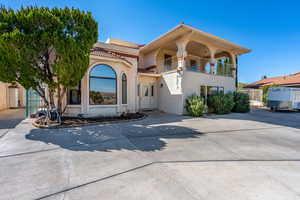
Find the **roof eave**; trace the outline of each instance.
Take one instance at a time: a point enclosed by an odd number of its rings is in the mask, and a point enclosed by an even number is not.
[[[181,28],[186,28],[188,32],[188,30],[198,33],[214,40],[220,41],[222,43],[226,45],[228,45],[229,49],[233,49],[231,50],[237,55],[239,55],[247,53],[251,51],[251,49],[246,48],[233,43],[216,36],[213,35],[202,31],[193,27],[184,24],[180,24],[178,25],[162,35],[150,42],[144,46],[140,48],[140,52],[142,52],[142,53],[150,49],[150,52],[154,45],[162,40],[177,30],[178,30]]]

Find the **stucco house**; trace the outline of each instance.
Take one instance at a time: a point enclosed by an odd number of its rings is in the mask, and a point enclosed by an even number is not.
[[[196,94],[206,97],[215,91],[220,90],[226,92],[233,92],[236,88],[237,56],[249,52],[249,49],[242,47],[220,38],[184,24],[179,25],[145,45],[141,45],[129,42],[111,38],[104,42],[97,42],[93,48],[90,57],[90,66],[82,80],[76,88],[69,89],[65,98],[66,110],[65,115],[102,116],[119,115],[124,112],[136,112],[142,110],[157,110],[180,115],[185,113],[184,107],[186,98],[192,94]]]
[[[249,84],[244,87],[246,88],[259,88],[265,86],[269,86],[274,85],[288,87],[295,87],[299,88],[300,86],[300,72],[297,72],[292,74],[284,76],[270,77],[271,78],[264,77],[260,80]]]

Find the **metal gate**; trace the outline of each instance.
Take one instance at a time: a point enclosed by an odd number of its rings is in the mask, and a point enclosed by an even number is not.
[[[30,89],[26,90],[26,117],[28,117],[32,114],[36,113],[42,104],[41,103],[41,99],[39,95],[34,90]]]

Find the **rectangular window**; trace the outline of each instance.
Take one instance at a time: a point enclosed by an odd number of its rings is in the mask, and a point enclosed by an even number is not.
[[[200,86],[200,97],[205,99],[207,95],[206,86]]]
[[[218,92],[223,92],[224,94],[224,87],[208,86],[200,86],[200,97],[204,99],[205,99],[205,103],[207,103],[207,98],[212,95]]]
[[[224,87],[218,87],[218,91],[224,93]]]
[[[146,86],[144,86],[144,96],[146,97],[150,96],[149,95],[148,87]]]
[[[140,96],[140,84],[138,84],[137,87],[137,96]]]
[[[164,66],[165,70],[171,70],[172,68],[172,56],[170,55],[165,54],[164,57]]]
[[[196,60],[190,60],[190,66],[196,66],[197,64]]]
[[[200,97],[204,99],[205,104],[207,104],[207,86],[200,86]]]
[[[154,85],[151,85],[151,96],[154,96]]]
[[[212,86],[207,86],[207,96],[208,96],[212,95],[218,92],[218,87]]]
[[[81,84],[79,84],[79,85],[73,88],[68,89],[67,92],[67,99],[68,105],[80,105],[81,103]]]
[[[196,60],[190,60],[190,70],[193,71],[197,71],[197,64]]]

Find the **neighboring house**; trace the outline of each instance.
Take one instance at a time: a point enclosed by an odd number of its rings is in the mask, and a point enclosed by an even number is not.
[[[259,88],[265,86],[274,85],[290,87],[300,87],[300,72],[298,72],[293,74],[285,76],[280,76],[268,78],[264,78],[260,80],[253,83],[251,83],[245,86],[245,88]]]
[[[19,86],[11,86],[10,84],[6,83],[0,82],[0,110],[2,110],[10,108],[15,108],[24,107],[25,105],[25,90],[23,87]]]
[[[236,57],[249,51],[250,50],[232,43],[184,24],[180,24],[151,42],[145,45],[140,45],[133,43],[115,39],[109,39],[105,42],[97,42],[93,48],[90,57],[90,66],[78,87],[67,90],[67,96],[64,100],[67,105],[65,115],[72,115],[82,114],[84,116],[93,116],[100,115],[104,116],[119,115],[124,112],[136,112],[142,110],[152,110],[156,109],[162,111],[181,115],[185,113],[185,99],[190,95],[195,94],[206,97],[216,91],[232,92],[236,90]]]

